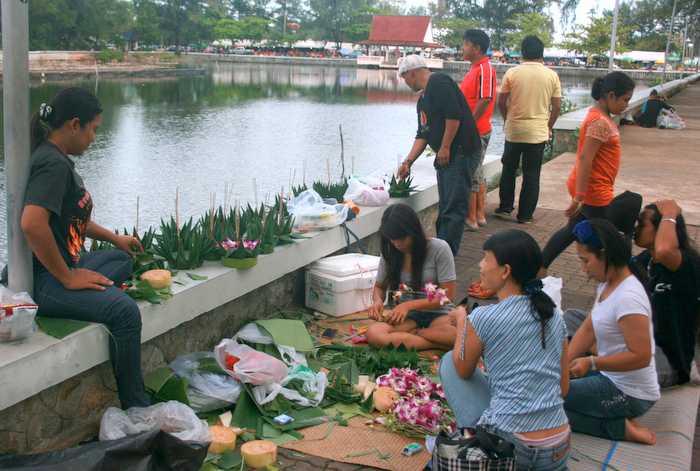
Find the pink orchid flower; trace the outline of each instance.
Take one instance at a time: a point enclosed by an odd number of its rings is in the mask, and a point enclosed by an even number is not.
[[[220,245],[226,250],[234,250],[238,249],[240,245],[237,241],[233,241],[229,239],[225,239],[227,240],[222,241]]]
[[[244,249],[249,250],[253,250],[257,247],[258,243],[258,241],[250,240],[245,240],[244,239],[243,244]]]

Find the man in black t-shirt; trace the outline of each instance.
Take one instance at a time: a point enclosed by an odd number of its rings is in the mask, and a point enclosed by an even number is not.
[[[437,237],[448,242],[454,255],[458,253],[468,213],[471,188],[471,178],[480,161],[481,143],[474,119],[463,95],[454,81],[444,73],[431,73],[425,60],[420,56],[412,55],[404,58],[399,65],[399,74],[410,88],[416,92],[423,91],[417,103],[418,130],[411,150],[399,169],[399,176],[404,178],[409,174],[412,163],[423,153],[428,144],[436,154],[434,165],[436,169],[439,199],[439,212],[437,222]]]

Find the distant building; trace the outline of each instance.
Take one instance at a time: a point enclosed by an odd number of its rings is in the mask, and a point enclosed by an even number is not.
[[[367,56],[358,57],[358,64],[371,67],[396,68],[398,60],[406,55],[407,49],[414,49],[427,50],[442,48],[441,44],[434,42],[432,20],[430,16],[374,16],[372,22],[369,38],[359,44],[366,45],[371,53]],[[429,65],[432,68],[442,68],[442,59],[428,59]]]

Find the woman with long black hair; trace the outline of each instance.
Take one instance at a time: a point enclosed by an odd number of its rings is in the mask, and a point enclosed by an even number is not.
[[[41,316],[72,319],[105,324],[110,331],[109,348],[122,407],[147,406],[150,402],[145,392],[141,369],[141,315],[137,304],[118,287],[131,276],[133,265],[130,252],[140,250],[140,243],[136,237],[118,235],[94,222],[91,217],[93,205],[92,199],[69,156],[80,156],[90,147],[101,123],[102,108],[97,98],[90,92],[81,88],[66,88],[58,93],[50,103],[43,104],[32,120],[32,147],[31,166],[21,221],[21,228],[34,255],[34,295]],[[86,237],[111,242],[117,249],[83,254],[83,245]]]
[[[584,272],[599,283],[593,308],[572,338],[568,354],[571,385],[564,405],[573,431],[618,441],[624,440],[653,445],[656,441],[655,433],[634,420],[648,411],[660,397],[654,358],[655,345],[652,331],[651,308],[647,294],[639,277],[643,277],[632,262],[630,245],[610,221],[599,219],[581,221],[573,228],[577,251]],[[591,354],[595,347],[597,354]]]
[[[507,230],[491,236],[484,245],[484,255],[480,265],[480,276],[483,287],[497,293],[499,303],[474,309],[468,316],[464,308],[458,308],[450,315],[456,317],[458,338],[453,351],[446,354],[441,361],[440,376],[448,402],[455,414],[458,428],[484,427],[489,431],[514,444],[518,469],[556,471],[565,469],[570,447],[570,431],[563,405],[563,397],[567,394],[569,382],[567,367],[567,338],[565,325],[561,314],[550,297],[544,292],[542,282],[535,277],[542,264],[542,254],[535,240],[527,233],[517,230]],[[482,358],[486,373],[476,367]]]
[[[565,213],[569,223],[552,235],[543,250],[543,263],[545,271],[556,258],[575,241],[572,232],[575,225],[584,219],[599,218],[610,218],[609,207],[614,198],[614,184],[620,168],[622,155],[619,128],[612,119],[612,115],[620,115],[625,111],[633,94],[635,83],[629,76],[622,72],[612,72],[604,76],[596,78],[592,86],[591,95],[596,102],[589,110],[581,126],[576,161],[567,181],[567,187],[571,201]],[[633,214],[638,212],[641,202]]]
[[[451,349],[455,339],[455,328],[447,315],[450,310],[441,304],[441,296],[427,296],[411,294],[421,292],[427,284],[434,285],[436,290],[444,290],[445,298],[454,299],[456,287],[456,275],[453,255],[447,242],[436,238],[427,238],[417,214],[409,205],[396,204],[387,208],[383,215],[380,228],[381,240],[381,258],[373,294],[373,302],[369,309],[369,317],[380,322],[370,325],[367,335],[369,344],[380,346],[391,345],[420,349]],[[383,309],[388,291],[393,294],[402,290],[402,295],[397,305],[389,312]],[[401,290],[402,284],[411,289]]]

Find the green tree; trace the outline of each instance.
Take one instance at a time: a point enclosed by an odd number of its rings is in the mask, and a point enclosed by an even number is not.
[[[134,31],[135,39],[142,44],[153,45],[163,45],[163,39],[160,26],[161,10],[161,5],[157,4],[154,0],[133,0],[135,17],[134,26]]]
[[[435,30],[434,31],[435,40],[448,47],[452,47],[457,49],[461,48],[463,41],[463,35],[465,30],[480,27],[477,21],[455,17],[451,17],[447,18],[441,19],[434,23]]]
[[[483,0],[482,4],[471,0],[452,0],[448,2],[449,11],[456,16],[465,19],[478,21],[482,28],[491,31],[491,41],[493,49],[501,49],[507,45],[506,37],[510,33],[514,32],[515,28],[512,21],[518,14],[543,13],[545,8],[552,1],[540,0]]]
[[[592,18],[590,25],[577,27],[572,33],[568,34],[561,45],[566,49],[591,55],[605,55],[609,51],[611,39],[612,25],[613,18],[609,13],[601,17]],[[618,25],[618,32],[616,46],[616,51],[620,52],[628,49],[628,45],[624,41],[629,35],[630,25],[620,22]]]
[[[519,50],[523,39],[527,36],[531,35],[535,35],[544,43],[545,47],[549,47],[552,43],[552,39],[554,31],[554,25],[551,18],[542,14],[535,12],[518,14],[511,20],[512,31],[506,34],[506,45],[515,50]]]

